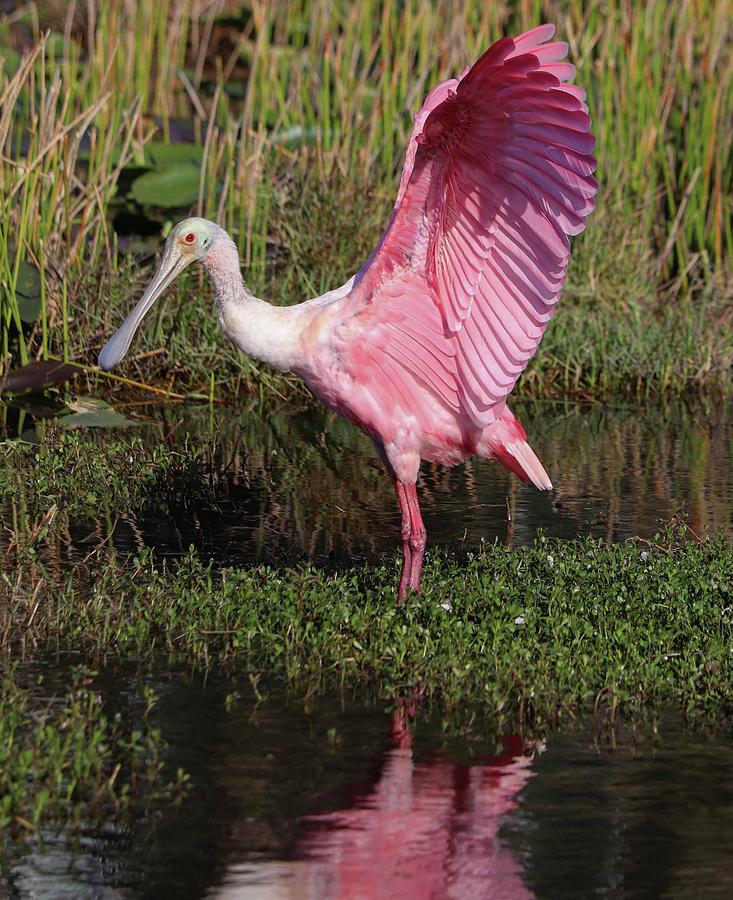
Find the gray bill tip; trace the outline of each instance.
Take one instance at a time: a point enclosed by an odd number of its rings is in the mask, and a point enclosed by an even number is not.
[[[118,332],[105,344],[100,353],[98,359],[98,363],[101,368],[108,371],[115,367],[122,359],[127,351],[130,341],[125,339],[126,335],[122,335]]]

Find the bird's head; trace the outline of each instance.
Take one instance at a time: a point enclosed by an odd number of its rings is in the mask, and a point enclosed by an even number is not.
[[[160,263],[145,293],[125,321],[105,345],[99,356],[99,365],[106,370],[111,369],[121,361],[127,352],[133,337],[142,320],[155,301],[183,270],[193,262],[204,261],[220,241],[231,242],[224,229],[207,219],[192,217],[182,221],[173,228],[167,238]]]

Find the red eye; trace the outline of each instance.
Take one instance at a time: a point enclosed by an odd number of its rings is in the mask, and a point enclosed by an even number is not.
[[[186,243],[191,244],[195,241],[195,234],[193,233],[188,233],[185,237],[184,239]]]

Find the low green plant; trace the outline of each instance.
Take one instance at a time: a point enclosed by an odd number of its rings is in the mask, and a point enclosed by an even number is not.
[[[109,716],[105,711],[100,695],[93,688],[94,672],[83,667],[75,670],[70,683],[60,694],[49,693],[41,677],[32,678],[21,666],[6,661],[0,684],[0,834],[35,835],[61,821],[65,830],[73,830],[82,823],[114,814],[118,817],[133,804],[154,791],[157,797],[170,799],[185,792],[186,775],[178,771],[174,781],[166,784],[162,777],[161,732],[149,724],[148,715],[156,699],[148,688],[144,693],[144,710],[141,720],[123,723],[120,715]]]
[[[128,564],[102,559],[61,579],[20,562],[13,593],[7,641],[30,639],[84,647],[90,654],[159,655],[194,660],[200,665],[232,663],[283,677],[302,688],[316,689],[323,683],[373,686],[388,697],[412,686],[448,710],[472,703],[493,717],[523,718],[546,724],[599,706],[613,716],[675,704],[689,716],[731,716],[733,551],[724,541],[690,542],[669,531],[650,542],[635,540],[609,547],[593,539],[565,542],[538,539],[532,546],[515,549],[492,545],[461,557],[435,551],[428,556],[422,592],[400,607],[395,604],[397,568],[389,563],[328,573],[308,564],[295,571],[262,566],[218,569],[191,553],[171,563],[144,551]]]

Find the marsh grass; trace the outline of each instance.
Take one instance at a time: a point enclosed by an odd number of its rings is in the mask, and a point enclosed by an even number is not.
[[[308,564],[295,571],[264,567],[215,569],[191,553],[174,562],[156,559],[150,551],[142,551],[131,566],[100,558],[60,577],[21,556],[10,602],[7,646],[48,643],[81,647],[92,656],[109,654],[194,661],[199,667],[234,665],[281,676],[299,690],[316,691],[325,686],[373,687],[389,698],[413,688],[448,712],[468,703],[492,718],[551,724],[601,708],[612,717],[675,705],[688,717],[716,718],[720,723],[731,716],[731,617],[733,550],[723,541],[694,542],[670,531],[649,542],[635,540],[611,547],[590,539],[560,543],[539,538],[532,546],[510,550],[495,544],[461,557],[439,552],[429,553],[422,592],[400,608],[395,603],[397,568],[391,564],[326,573]]]
[[[114,815],[119,817],[144,798],[163,800],[185,793],[186,775],[180,771],[173,781],[166,783],[162,773],[162,743],[160,731],[149,724],[149,714],[157,699],[149,688],[143,689],[141,718],[123,723],[120,715],[109,715],[94,685],[95,673],[83,667],[76,667],[66,688],[59,692],[46,686],[43,679],[6,660],[0,684],[0,835],[42,837],[43,830],[62,822],[64,831],[73,833],[79,826]],[[0,863],[5,848],[0,841]]]
[[[4,368],[49,354],[90,362],[150,273],[135,274],[140,262],[122,260],[111,220],[113,209],[135,209],[128,197],[130,167],[144,165],[150,139],[170,139],[180,118],[188,118],[203,149],[198,197],[192,211],[221,220],[238,239],[250,287],[278,302],[293,302],[342,282],[364,261],[387,219],[413,114],[432,83],[462,70],[492,40],[545,20],[555,21],[588,92],[597,137],[601,196],[588,230],[576,243],[566,301],[537,364],[523,383],[525,392],[661,393],[729,383],[732,341],[728,324],[732,257],[733,47],[728,0],[701,0],[679,4],[544,2],[510,4],[375,0],[354,4],[291,0],[276,4],[166,0],[152,5],[96,0],[86,4],[30,3],[0,25],[0,39],[6,48],[0,138],[3,155],[0,221],[1,349]],[[242,361],[218,333],[211,315],[190,296],[209,292],[196,275],[181,284],[145,331],[133,369],[138,377],[204,391],[214,370],[219,391],[292,390],[292,385]],[[39,269],[41,313],[32,325],[22,323],[16,289],[22,262]],[[162,226],[190,210],[153,211]],[[23,44],[33,48],[21,58],[12,48]]]

